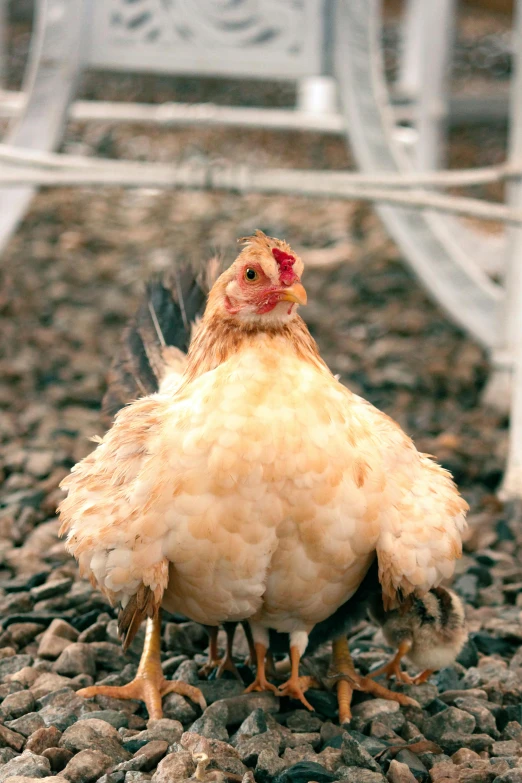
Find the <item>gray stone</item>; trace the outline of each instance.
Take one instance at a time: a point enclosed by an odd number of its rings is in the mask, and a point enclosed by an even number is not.
[[[9,633],[16,644],[20,647],[24,647],[32,641],[37,635],[45,630],[45,626],[41,624],[33,622],[24,622],[22,623],[12,623],[9,627]]]
[[[338,779],[336,775],[326,770],[319,764],[312,761],[302,761],[289,767],[278,775],[275,779],[274,783],[308,783],[312,781],[315,783],[332,783]]]
[[[73,691],[68,688],[63,688],[59,690],[48,694],[39,700],[42,707],[38,713],[43,720],[46,726],[55,725],[59,730],[63,732],[75,723],[78,717],[86,713],[90,712],[90,707],[86,701],[79,696]]]
[[[71,643],[76,641],[78,637],[78,631],[72,626],[64,620],[54,619],[39,641],[38,655],[43,658],[47,658],[52,660],[58,657],[65,648]]]
[[[63,771],[63,776],[73,783],[90,783],[96,780],[110,768],[113,764],[112,758],[99,750],[92,749],[85,749],[76,754],[68,763]]]
[[[474,717],[476,721],[476,729],[481,732],[489,734],[495,738],[499,738],[500,734],[497,728],[495,719],[492,713],[488,708],[489,702],[485,702],[481,699],[469,698],[457,698],[454,705],[459,709],[466,711]]]
[[[352,713],[354,718],[358,718],[362,721],[364,726],[368,724],[377,717],[381,718],[381,715],[389,713],[395,713],[399,711],[399,703],[394,701],[377,698],[375,699],[370,699],[356,705],[352,708]]]
[[[243,736],[250,737],[261,734],[267,731],[268,729],[266,714],[262,709],[259,708],[252,711],[248,717],[242,722],[235,735],[238,740]]]
[[[163,700],[163,715],[167,718],[179,721],[185,726],[193,722],[197,717],[197,709],[187,700],[180,695],[175,693],[170,693]]]
[[[6,748],[0,748],[0,768],[9,761],[14,758],[18,755],[13,749],[5,747]]]
[[[77,718],[79,721],[87,719],[95,719],[102,720],[108,723],[112,726],[117,729],[128,726],[129,718],[127,714],[114,710],[95,710]]]
[[[179,742],[184,731],[182,724],[176,721],[161,719],[163,720],[149,721],[152,727],[137,733],[123,740],[123,747],[129,752],[134,754],[141,748],[153,741],[166,741],[168,746],[174,742]]]
[[[65,748],[57,747],[49,747],[40,754],[49,760],[53,772],[63,770],[69,762],[73,756],[72,752]]]
[[[104,775],[98,779],[98,783],[124,783],[127,774],[123,771],[115,771]]]
[[[42,729],[45,725],[44,721],[39,713],[33,711],[22,716],[14,720],[6,722],[6,726],[10,729],[26,737],[28,737],[41,727]]]
[[[204,712],[202,716],[195,721],[190,728],[190,732],[209,738],[216,739],[224,741],[229,739],[229,735],[226,727],[228,718],[228,710],[226,704],[222,703],[216,703],[210,705]]]
[[[40,586],[34,587],[29,592],[35,601],[45,600],[68,592],[73,583],[72,578],[67,577],[65,578],[47,582]]]
[[[61,736],[61,732],[54,726],[44,728],[41,728],[32,733],[28,739],[26,745],[26,749],[29,750],[38,755],[42,754],[45,749],[58,746]]]
[[[267,731],[261,734],[255,735],[247,739],[240,740],[236,745],[236,749],[243,763],[250,767],[256,765],[260,755],[264,751],[270,751],[278,755],[281,749],[282,743],[282,738],[280,734],[274,731]]]
[[[387,780],[391,783],[416,783],[416,779],[406,764],[400,762],[396,759],[393,759],[390,764],[387,775]]]
[[[323,722],[317,717],[313,715],[307,710],[300,709],[293,712],[286,721],[286,726],[295,732],[316,732],[320,731]]]
[[[33,684],[29,687],[35,699],[39,700],[48,695],[64,688],[75,689],[75,684],[70,679],[53,672],[45,672],[40,674]]]
[[[476,724],[475,718],[467,712],[454,707],[450,707],[440,712],[425,720],[423,726],[423,733],[427,738],[436,742],[446,733],[451,732],[459,734],[470,734],[474,731]]]
[[[134,771],[127,771],[125,774],[125,783],[146,783],[151,779],[151,775],[149,773]]]
[[[10,748],[16,751],[21,751],[24,745],[25,740],[23,735],[9,729],[2,725],[0,725],[0,747],[5,747]]]
[[[22,716],[23,715],[28,712],[32,712],[35,708],[35,700],[33,694],[28,691],[20,691],[7,696],[3,701],[0,710],[3,717],[7,720],[12,720]]]
[[[519,754],[522,749],[521,742],[514,740],[509,740],[507,741],[503,741],[495,742],[492,744],[490,752],[492,756],[514,756]]]
[[[19,776],[37,778],[43,778],[50,775],[51,769],[48,759],[35,754],[30,751],[24,751],[21,755],[8,761],[0,770],[0,783],[12,776]]]
[[[63,676],[72,677],[81,674],[86,674],[94,677],[96,673],[96,666],[95,657],[89,645],[76,642],[65,648],[53,665],[53,671]]]
[[[166,754],[168,749],[168,743],[164,740],[153,740],[142,747],[134,754],[134,758],[138,758],[143,761],[141,769],[147,771],[153,769]]]
[[[281,772],[285,769],[286,765],[284,761],[280,758],[274,750],[262,750],[259,755],[255,769],[255,779],[260,783],[270,783]]]
[[[356,766],[374,771],[379,771],[379,767],[365,748],[353,737],[347,733],[343,734],[341,749],[343,761],[345,765],[351,767]]]
[[[192,776],[196,769],[196,765],[190,752],[186,750],[182,750],[174,753],[170,753],[164,758],[160,762],[152,778],[152,783],[172,783],[175,781],[181,781]]]
[[[386,783],[386,780],[382,774],[365,769],[361,769],[357,767],[340,766],[336,772],[336,780],[342,783]]]
[[[75,723],[64,731],[60,741],[60,747],[64,747],[74,753],[84,750],[92,749],[99,750],[109,756],[115,764],[128,760],[131,754],[126,751],[121,745],[121,738],[115,728],[103,720],[90,719]]]
[[[102,642],[93,642],[89,644],[89,648],[94,655],[95,661],[97,667],[106,671],[118,672],[122,672],[122,651],[120,646],[109,642],[100,641]]]
[[[20,671],[22,668],[31,666],[33,659],[30,655],[21,654],[19,655],[12,655],[6,658],[0,659],[0,681],[3,681],[6,676],[12,675]]]
[[[423,783],[429,779],[429,772],[417,755],[411,752],[409,749],[405,748],[404,750],[399,751],[396,757],[397,762],[406,765],[414,779],[422,782]]]
[[[522,768],[517,768],[515,769],[509,770],[498,776],[494,778],[493,783],[522,783]]]
[[[295,732],[297,733],[292,733],[283,737],[285,747],[295,748],[303,744],[311,745],[316,751],[321,744],[321,736],[319,732]]]

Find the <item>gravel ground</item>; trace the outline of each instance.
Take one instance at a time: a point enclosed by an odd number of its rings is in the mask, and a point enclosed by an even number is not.
[[[367,205],[207,193],[173,193],[51,189],[38,195],[25,221],[4,254],[0,283],[0,482],[0,783],[39,778],[74,783],[167,783],[187,780],[286,783],[341,781],[357,783],[413,782],[517,783],[522,780],[522,600],[522,529],[517,508],[503,508],[495,498],[506,453],[506,421],[480,404],[488,369],[485,353],[457,329],[424,294]],[[217,252],[230,260],[236,255],[235,239],[257,228],[288,240],[314,266],[305,273],[310,304],[303,313],[329,366],[352,388],[398,420],[422,450],[435,455],[453,473],[472,509],[465,554],[458,565],[455,588],[465,600],[471,639],[456,664],[417,688],[401,686],[422,704],[422,710],[357,697],[349,732],[338,727],[333,693],[309,691],[314,714],[270,694],[240,696],[243,685],[233,680],[199,680],[197,671],[206,658],[207,636],[200,626],[177,617],[164,618],[162,658],[167,676],[201,686],[209,706],[205,712],[173,693],[164,700],[165,719],[150,722],[141,704],[105,698],[85,701],[74,692],[93,682],[124,684],[136,670],[142,638],[123,656],[117,634],[115,615],[101,594],[81,579],[59,538],[55,513],[61,477],[93,447],[88,437],[104,433],[99,409],[108,368],[124,324],[136,306],[145,279],[178,261],[204,259]],[[117,129],[103,125],[69,128],[65,146],[70,150],[168,160],[210,155],[258,165],[339,168],[350,163],[342,141],[318,136],[233,131],[154,131],[128,127]],[[353,631],[351,647],[355,663],[363,674],[387,656],[382,634],[366,621]],[[498,156],[501,142],[483,145],[484,128],[460,142],[482,165]],[[237,633],[238,663],[246,653],[244,637]],[[285,103],[285,94],[265,88],[276,103]],[[197,767],[198,752],[209,756],[209,768]],[[162,81],[154,97],[164,99]],[[95,93],[96,79],[84,88]],[[240,667],[247,683],[252,674]],[[26,38],[19,32],[20,52]]]

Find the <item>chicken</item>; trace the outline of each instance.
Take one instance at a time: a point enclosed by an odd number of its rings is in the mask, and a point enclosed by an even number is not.
[[[139,399],[118,413],[113,426],[95,450],[74,468],[62,485],[69,493],[60,506],[63,534],[81,569],[113,602],[121,604],[120,627],[128,644],[145,616],[157,627],[160,606],[208,625],[249,619],[257,654],[257,677],[250,689],[275,689],[266,679],[264,667],[270,628],[290,634],[291,676],[276,692],[306,701],[299,683],[299,663],[311,630],[354,594],[376,555],[386,609],[395,607],[401,597],[428,590],[452,573],[455,559],[460,556],[466,508],[448,473],[417,449],[396,423],[338,382],[325,364],[296,306],[307,304],[301,277],[304,264],[285,242],[255,232],[237,258],[212,287],[203,319],[192,341],[181,380],[162,380],[161,392]],[[140,689],[155,687],[155,675],[146,678],[149,652],[145,649]],[[155,709],[162,695],[156,686]]]
[[[380,626],[389,645],[397,649],[395,656],[384,666],[371,673],[372,678],[384,672],[388,677],[394,675],[398,681],[410,684],[419,684],[427,680],[434,671],[452,665],[466,642],[468,635],[466,627],[464,608],[461,599],[452,591],[440,586],[431,590],[423,596],[411,596],[400,609],[384,612],[380,597],[376,597],[370,604],[370,617]],[[401,660],[404,656],[423,671],[413,679],[401,669]]]

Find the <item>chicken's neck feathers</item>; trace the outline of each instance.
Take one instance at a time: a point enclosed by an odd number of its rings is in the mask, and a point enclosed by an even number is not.
[[[187,385],[200,376],[214,369],[234,355],[255,345],[262,336],[272,340],[283,340],[291,351],[302,361],[310,363],[322,372],[331,375],[330,370],[320,356],[316,343],[302,318],[296,316],[289,322],[262,327],[256,324],[247,324],[239,326],[234,319],[211,313],[204,318],[199,329],[190,346],[181,388]]]

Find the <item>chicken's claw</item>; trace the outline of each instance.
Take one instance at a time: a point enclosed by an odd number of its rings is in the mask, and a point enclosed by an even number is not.
[[[315,710],[313,707],[306,699],[303,691],[309,687],[309,678],[296,677],[298,678],[290,677],[287,681],[280,686],[276,690],[277,695],[283,697],[289,697],[300,701],[305,707],[311,711]]]

